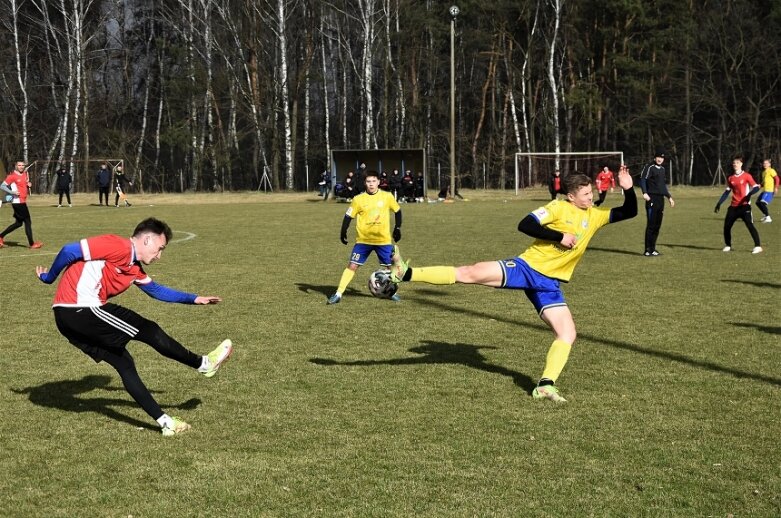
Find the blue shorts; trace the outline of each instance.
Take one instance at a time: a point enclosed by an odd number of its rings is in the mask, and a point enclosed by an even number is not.
[[[774,191],[765,191],[761,193],[760,192],[759,198],[758,196],[757,202],[763,201],[765,203],[769,205],[773,199],[774,195]]]
[[[393,245],[373,245],[360,243],[356,243],[353,248],[350,257],[350,262],[360,266],[365,263],[372,251],[376,253],[381,266],[390,266],[392,262]]]
[[[515,289],[523,289],[527,297],[532,303],[540,316],[544,310],[551,307],[566,306],[563,293],[560,288],[560,282],[556,279],[548,277],[531,268],[524,260],[518,257],[498,261],[503,273],[502,288]]]

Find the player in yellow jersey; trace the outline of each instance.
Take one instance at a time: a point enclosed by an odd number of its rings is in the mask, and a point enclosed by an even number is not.
[[[376,252],[381,266],[390,268],[393,249],[391,238],[397,242],[401,240],[402,213],[399,205],[391,193],[379,189],[379,177],[377,171],[366,171],[365,176],[365,192],[354,197],[346,213],[342,223],[340,238],[343,244],[348,245],[347,230],[352,220],[356,218],[356,242],[352,250],[348,264],[342,274],[337,290],[328,300],[327,304],[335,304],[340,302],[345,291],[359,267],[364,264],[372,251]],[[390,226],[390,212],[395,215],[394,228],[391,237]],[[394,294],[391,300],[399,301],[398,295]]]
[[[763,216],[760,221],[763,223],[771,223],[772,219],[769,213],[768,206],[777,192],[779,187],[779,176],[772,166],[772,161],[768,158],[763,161],[763,168],[761,182],[762,190],[757,200],[756,204],[763,214]]]
[[[560,282],[568,282],[576,266],[593,236],[602,226],[631,218],[637,215],[637,202],[632,179],[626,167],[622,165],[618,177],[618,183],[624,191],[624,202],[622,206],[609,209],[593,208],[593,195],[590,177],[580,174],[566,176],[562,182],[566,200],[555,200],[531,212],[518,225],[518,230],[536,239],[532,245],[519,256],[504,260],[481,262],[468,266],[455,267],[443,266],[412,268],[401,258],[398,247],[394,247],[392,278],[394,282],[409,281],[443,285],[458,283],[483,285],[496,288],[523,289],[541,318],[553,331],[555,338],[548,352],[542,376],[532,394],[535,399],[547,399],[557,402],[566,402],[554,384],[565,365],[576,336],[575,324],[560,287]]]

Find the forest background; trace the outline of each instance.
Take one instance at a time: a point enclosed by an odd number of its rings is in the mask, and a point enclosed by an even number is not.
[[[126,171],[140,190],[155,192],[210,191],[257,189],[265,171],[275,190],[303,190],[327,168],[332,149],[423,148],[430,168],[450,169],[450,35],[455,35],[456,170],[464,187],[506,188],[512,180],[515,152],[621,150],[636,168],[660,146],[666,148],[676,183],[696,185],[718,182],[733,153],[744,153],[754,171],[763,157],[779,157],[781,142],[780,52],[781,2],[770,0],[531,0],[457,1],[460,13],[454,20],[449,13],[450,2],[399,0],[341,0],[310,2],[299,0],[2,0],[0,63],[2,74],[0,159],[7,171],[13,160],[38,161],[34,179],[38,192],[48,189],[55,162],[71,167],[77,191],[95,188],[86,161],[112,157],[125,160]],[[537,174],[530,183],[546,181]]]

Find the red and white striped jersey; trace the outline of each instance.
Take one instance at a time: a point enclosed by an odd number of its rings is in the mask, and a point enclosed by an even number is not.
[[[79,244],[84,259],[73,263],[64,270],[54,298],[53,306],[78,307],[96,307],[104,305],[109,299],[122,293],[134,284],[148,284],[153,280],[145,273],[140,263],[136,261],[135,251],[131,239],[115,235],[103,235],[80,240]]]

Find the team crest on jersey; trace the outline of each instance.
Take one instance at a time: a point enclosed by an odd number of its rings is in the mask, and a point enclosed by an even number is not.
[[[587,229],[588,227],[588,221],[584,219],[581,223],[583,229]]]

